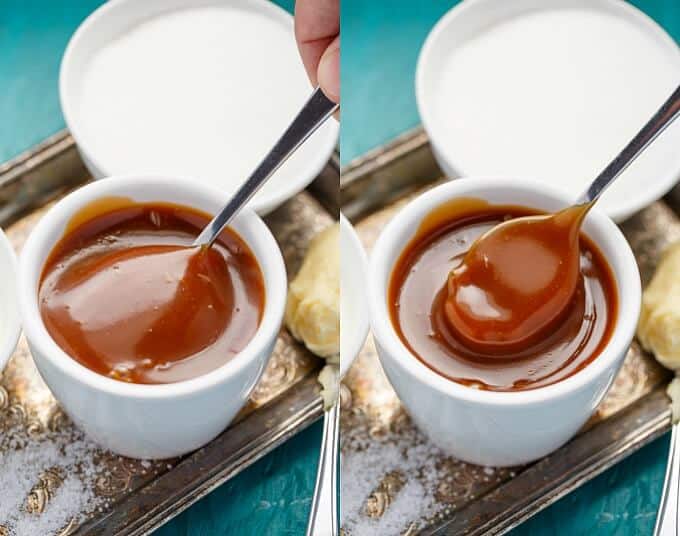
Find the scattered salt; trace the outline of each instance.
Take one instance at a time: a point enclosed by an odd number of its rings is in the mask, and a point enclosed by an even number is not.
[[[509,479],[515,473],[510,469],[474,466],[453,458],[431,443],[414,425],[402,410],[397,408],[389,419],[377,418],[385,424],[379,426],[375,419],[360,411],[343,414],[343,419],[351,419],[351,425],[343,421],[341,441],[341,525],[346,536],[400,536],[411,535],[443,519]]]
[[[389,433],[379,441],[369,441],[356,436],[347,438],[343,446],[348,447],[348,442],[353,442],[352,448],[345,448],[341,464],[342,525],[346,534],[353,536],[376,534],[387,536],[398,535],[422,526],[445,508],[435,500],[437,485],[443,474],[436,464],[444,455],[441,450],[425,440],[419,433],[412,429],[408,433],[397,436]],[[382,478],[392,471],[398,472],[406,481],[380,517],[371,517],[366,513],[365,502]]]
[[[46,506],[43,514],[23,514],[16,517],[13,530],[16,535],[43,535],[54,534],[62,529],[75,519],[80,518],[80,513],[89,507],[94,497],[92,490],[84,487],[82,481],[77,477],[69,475],[60,486],[53,497]]]
[[[26,434],[25,429],[15,428],[3,431],[3,435],[0,439],[0,524],[13,536],[54,534],[74,522],[82,521],[84,516],[104,507],[105,499],[96,496],[93,483],[103,471],[97,466],[96,455],[100,450],[96,445],[77,432],[70,429],[63,432],[53,432],[49,438],[33,438]],[[51,489],[43,511],[31,513],[27,507],[28,496],[48,470],[59,476],[56,487]]]

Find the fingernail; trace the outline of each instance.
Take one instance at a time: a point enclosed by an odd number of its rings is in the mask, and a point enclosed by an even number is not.
[[[318,72],[318,81],[321,88],[328,97],[335,102],[340,102],[340,51],[339,47],[329,47],[323,55],[319,63]]]

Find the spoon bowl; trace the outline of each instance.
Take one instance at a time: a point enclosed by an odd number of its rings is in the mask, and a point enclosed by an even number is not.
[[[444,311],[448,326],[466,345],[483,355],[505,359],[518,354],[524,349],[541,341],[559,324],[571,307],[578,303],[577,288],[584,283],[580,271],[579,232],[581,223],[592,203],[568,208],[554,214],[516,218],[497,225],[475,241],[459,265],[450,274],[447,281]]]
[[[616,157],[593,181],[575,205],[551,215],[519,218],[502,223],[478,238],[465,256],[461,264],[450,273],[447,281],[444,314],[448,327],[470,347],[482,354],[508,359],[518,352],[543,339],[555,328],[578,296],[578,285],[581,280],[579,261],[579,234],[581,225],[587,213],[601,195],[622,173],[680,114],[680,87],[678,87],[654,115]]]

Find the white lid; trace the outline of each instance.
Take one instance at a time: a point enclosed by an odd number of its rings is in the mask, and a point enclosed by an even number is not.
[[[129,174],[155,174],[192,177],[229,192],[235,191],[273,145],[313,91],[295,45],[292,16],[267,0],[110,0],[90,16],[75,33],[62,60],[60,87],[63,114],[87,164],[96,177]],[[259,213],[266,213],[305,187],[325,165],[337,142],[338,124],[329,120],[284,164],[250,203]]]
[[[550,0],[539,3],[531,0],[468,0],[449,12],[434,28],[422,50],[417,73],[417,94],[420,113],[438,159],[445,171],[452,175],[497,175],[527,178],[553,183],[577,196],[621,150],[680,83],[680,50],[670,37],[646,15],[620,0]],[[665,194],[680,177],[680,121],[668,129],[612,186],[599,203],[602,209],[619,221]]]

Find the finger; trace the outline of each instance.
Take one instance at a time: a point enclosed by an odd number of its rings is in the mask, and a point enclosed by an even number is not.
[[[320,59],[317,74],[318,83],[328,98],[337,103],[340,103],[340,38],[338,35],[331,43],[325,51]]]
[[[317,73],[320,59],[328,47],[339,34],[339,0],[297,0],[295,7],[295,33],[301,57],[308,75],[313,85],[318,85]]]

